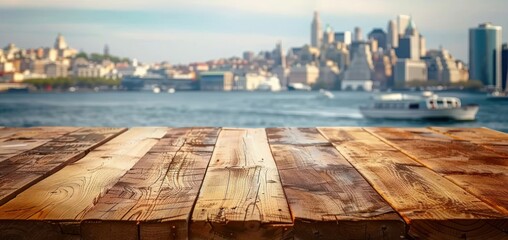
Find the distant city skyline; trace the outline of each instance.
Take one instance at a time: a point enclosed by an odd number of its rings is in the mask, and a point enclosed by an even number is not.
[[[57,34],[62,33],[71,47],[88,52],[101,53],[107,43],[112,55],[133,58],[146,62],[168,61],[174,64],[205,61],[224,57],[241,56],[243,51],[253,51],[272,50],[278,41],[282,41],[284,49],[310,44],[310,24],[315,10],[319,12],[322,26],[330,25],[336,31],[354,31],[355,26],[361,28],[364,36],[374,28],[382,28],[386,31],[388,21],[396,18],[398,14],[411,15],[419,30],[427,39],[427,49],[435,49],[442,46],[458,59],[468,62],[468,30],[483,22],[490,22],[503,28],[503,42],[508,42],[508,20],[505,16],[508,4],[505,0],[488,0],[463,4],[463,1],[453,0],[442,2],[436,0],[418,1],[397,0],[388,2],[375,0],[353,1],[324,0],[320,1],[296,1],[284,0],[275,2],[267,0],[259,0],[250,2],[227,0],[204,2],[196,0],[184,1],[168,1],[156,0],[139,2],[131,0],[117,1],[104,1],[92,0],[84,2],[72,2],[53,0],[0,0],[0,48],[12,43],[22,48],[32,48],[52,45]]]

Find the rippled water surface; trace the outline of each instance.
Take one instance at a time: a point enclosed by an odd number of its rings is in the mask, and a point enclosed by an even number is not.
[[[235,127],[330,126],[396,126],[400,127],[415,126],[441,126],[474,127],[482,126],[508,132],[508,102],[494,102],[486,100],[486,95],[479,93],[461,93],[455,92],[438,94],[444,96],[456,96],[462,98],[463,104],[476,103],[481,106],[475,122],[464,122],[443,121],[439,122],[417,121],[369,120],[362,117],[358,110],[358,106],[368,104],[373,93],[353,92],[334,92],[335,99],[326,98],[318,92],[282,92],[278,93],[262,92],[177,92],[173,94],[155,94],[147,92],[110,92],[106,93],[46,93],[24,94],[0,94],[0,126],[38,126],[42,125],[81,126],[114,126],[121,127],[144,126],[212,126]]]

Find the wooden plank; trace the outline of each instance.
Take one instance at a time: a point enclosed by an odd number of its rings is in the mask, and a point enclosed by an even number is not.
[[[72,127],[36,127],[32,128],[23,128],[5,129],[8,133],[0,131],[0,135],[6,136],[4,137],[0,137],[0,162],[1,162],[9,158],[39,146],[61,136],[70,132],[78,130],[80,128]]]
[[[438,127],[430,127],[430,129],[451,137],[458,140],[465,140],[474,143],[479,144],[496,152],[508,156],[508,134],[490,129],[486,128],[460,128]]]
[[[140,234],[141,238],[152,239],[162,239],[170,236],[174,239],[188,239],[188,221],[209,161],[220,129],[216,128],[182,128],[180,129],[172,129],[112,187],[85,215],[83,219],[98,219],[102,221],[86,222],[86,232],[83,236],[90,236],[87,232],[94,232],[96,237],[100,233],[104,232],[104,236],[111,236],[115,233],[95,229],[103,227],[104,221],[130,221],[139,222]],[[109,223],[109,229],[116,229],[114,223]],[[130,228],[138,228],[137,224],[130,224]],[[121,225],[121,230],[127,227]]]
[[[508,234],[497,226],[506,226],[507,220],[506,216],[435,172],[415,161],[408,156],[360,128],[347,128],[347,136],[341,138],[341,128],[318,128],[325,137],[332,136],[339,141],[332,142],[336,148],[364,177],[376,190],[404,219],[409,226],[409,235],[416,239],[506,239]],[[341,141],[341,139],[348,139],[347,141]]]
[[[276,166],[271,154],[264,129],[223,129],[219,136],[196,203],[193,211],[190,229],[191,238],[207,238],[270,239],[287,237],[286,235],[290,233],[291,217],[287,202],[282,188]]]
[[[79,130],[63,135],[26,152],[19,154],[4,161],[0,162],[0,204],[5,203],[32,185],[62,168],[66,165],[79,159],[91,150],[113,138],[125,130],[120,128],[81,128]]]
[[[346,236],[350,239],[399,239],[405,236],[405,225],[403,221],[398,215],[343,156],[331,144],[323,145],[303,145],[299,138],[294,138],[292,142],[279,140],[290,138],[284,135],[290,131],[284,131],[277,135],[268,135],[269,142],[288,142],[288,144],[270,144],[271,149],[280,174],[283,187],[288,200],[291,211],[295,220],[294,233],[296,239],[337,239],[337,236]],[[308,138],[322,139],[322,135],[317,131],[311,134],[307,134]],[[299,129],[292,129],[291,132],[299,131]]]
[[[508,156],[503,155],[477,144],[462,140],[457,140],[445,135],[440,134],[428,129],[419,129],[428,137],[420,138],[420,133],[411,133],[404,129],[368,128],[366,130],[383,139],[393,147],[405,153],[424,165],[440,174],[476,196],[507,215],[508,217],[508,189],[505,184],[508,183]],[[412,141],[406,141],[399,139],[394,139],[390,137],[395,135],[399,132],[406,135],[412,135]],[[464,133],[471,138],[475,139],[471,133]],[[435,136],[439,140],[434,140],[430,135]],[[447,138],[447,141],[443,142],[442,138]],[[481,139],[477,141],[487,141]]]
[[[267,128],[266,131],[268,139],[270,144],[289,144],[297,142],[301,145],[315,145],[322,144],[327,145],[329,144],[328,140],[323,137],[319,135],[319,133],[316,128]]]
[[[166,128],[152,128],[133,128],[94,150],[78,161],[68,165],[59,171],[35,184],[18,195],[13,199],[0,207],[0,219],[11,220],[17,219],[22,220],[56,220],[81,221],[84,214],[94,205],[95,201],[109,189],[167,132]]]
[[[8,240],[20,239],[24,239],[51,240],[77,240],[81,239],[79,231],[79,224],[70,224],[70,225],[65,222],[54,222],[36,221],[32,221],[6,220],[0,220],[0,238]]]

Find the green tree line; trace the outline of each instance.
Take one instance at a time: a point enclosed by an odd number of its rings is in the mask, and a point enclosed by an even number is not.
[[[77,58],[81,57],[93,62],[101,63],[104,60],[109,60],[115,64],[121,62],[126,62],[130,63],[130,59],[109,55],[106,56],[106,55],[95,53],[88,54],[83,52],[79,52],[75,57]]]
[[[88,77],[84,78],[70,77],[65,78],[56,78],[34,79],[30,79],[23,81],[26,83],[32,84],[38,89],[43,89],[47,87],[50,87],[54,89],[66,89],[70,87],[92,88],[96,87],[105,86],[111,87],[120,85],[121,81],[120,79],[98,78]]]

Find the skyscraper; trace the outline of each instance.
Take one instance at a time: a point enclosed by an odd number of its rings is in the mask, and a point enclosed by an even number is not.
[[[398,46],[399,34],[397,25],[395,21],[394,20],[390,20],[388,24],[387,32],[387,49],[393,48],[397,48]]]
[[[353,54],[353,59],[349,67],[345,72],[342,80],[341,87],[342,90],[356,90],[371,91],[373,83],[372,80],[373,67],[371,51],[369,45],[364,42],[357,42],[358,46],[357,50]]]
[[[469,28],[469,63],[470,67],[469,70],[471,79],[479,80],[486,86],[495,87],[499,89],[502,87],[501,74],[501,58],[502,36],[502,28],[499,26],[495,26],[490,23],[484,23],[475,28]]]
[[[506,42],[502,47],[502,80],[501,78],[502,84],[502,88],[506,91],[508,91],[508,45]]]
[[[359,27],[355,27],[354,32],[354,41],[362,41],[363,39],[363,33],[361,28]]]
[[[334,36],[334,40],[337,42],[341,42],[347,45],[350,45],[352,41],[352,35],[350,31],[346,31],[344,32],[335,32]]]
[[[384,49],[387,49],[387,34],[380,28],[376,28],[372,30],[368,35],[369,40],[373,39],[377,40],[378,44],[378,47],[380,47]],[[371,49],[374,51],[377,49]]]
[[[411,19],[411,17],[407,15],[399,15],[397,16],[397,20],[398,34],[400,35],[404,35],[407,27]]]
[[[416,26],[413,20],[411,18],[408,24],[404,34],[399,40],[399,46],[397,49],[397,56],[400,58],[405,58],[415,60],[419,60],[421,51],[420,46],[420,35],[417,30]]]
[[[315,10],[311,26],[311,46],[314,47],[319,48],[322,40],[321,23],[319,17],[319,13],[316,11]]]
[[[323,35],[323,44],[330,44],[334,42],[335,40],[335,36],[332,28],[328,25],[327,25],[326,29]]]

